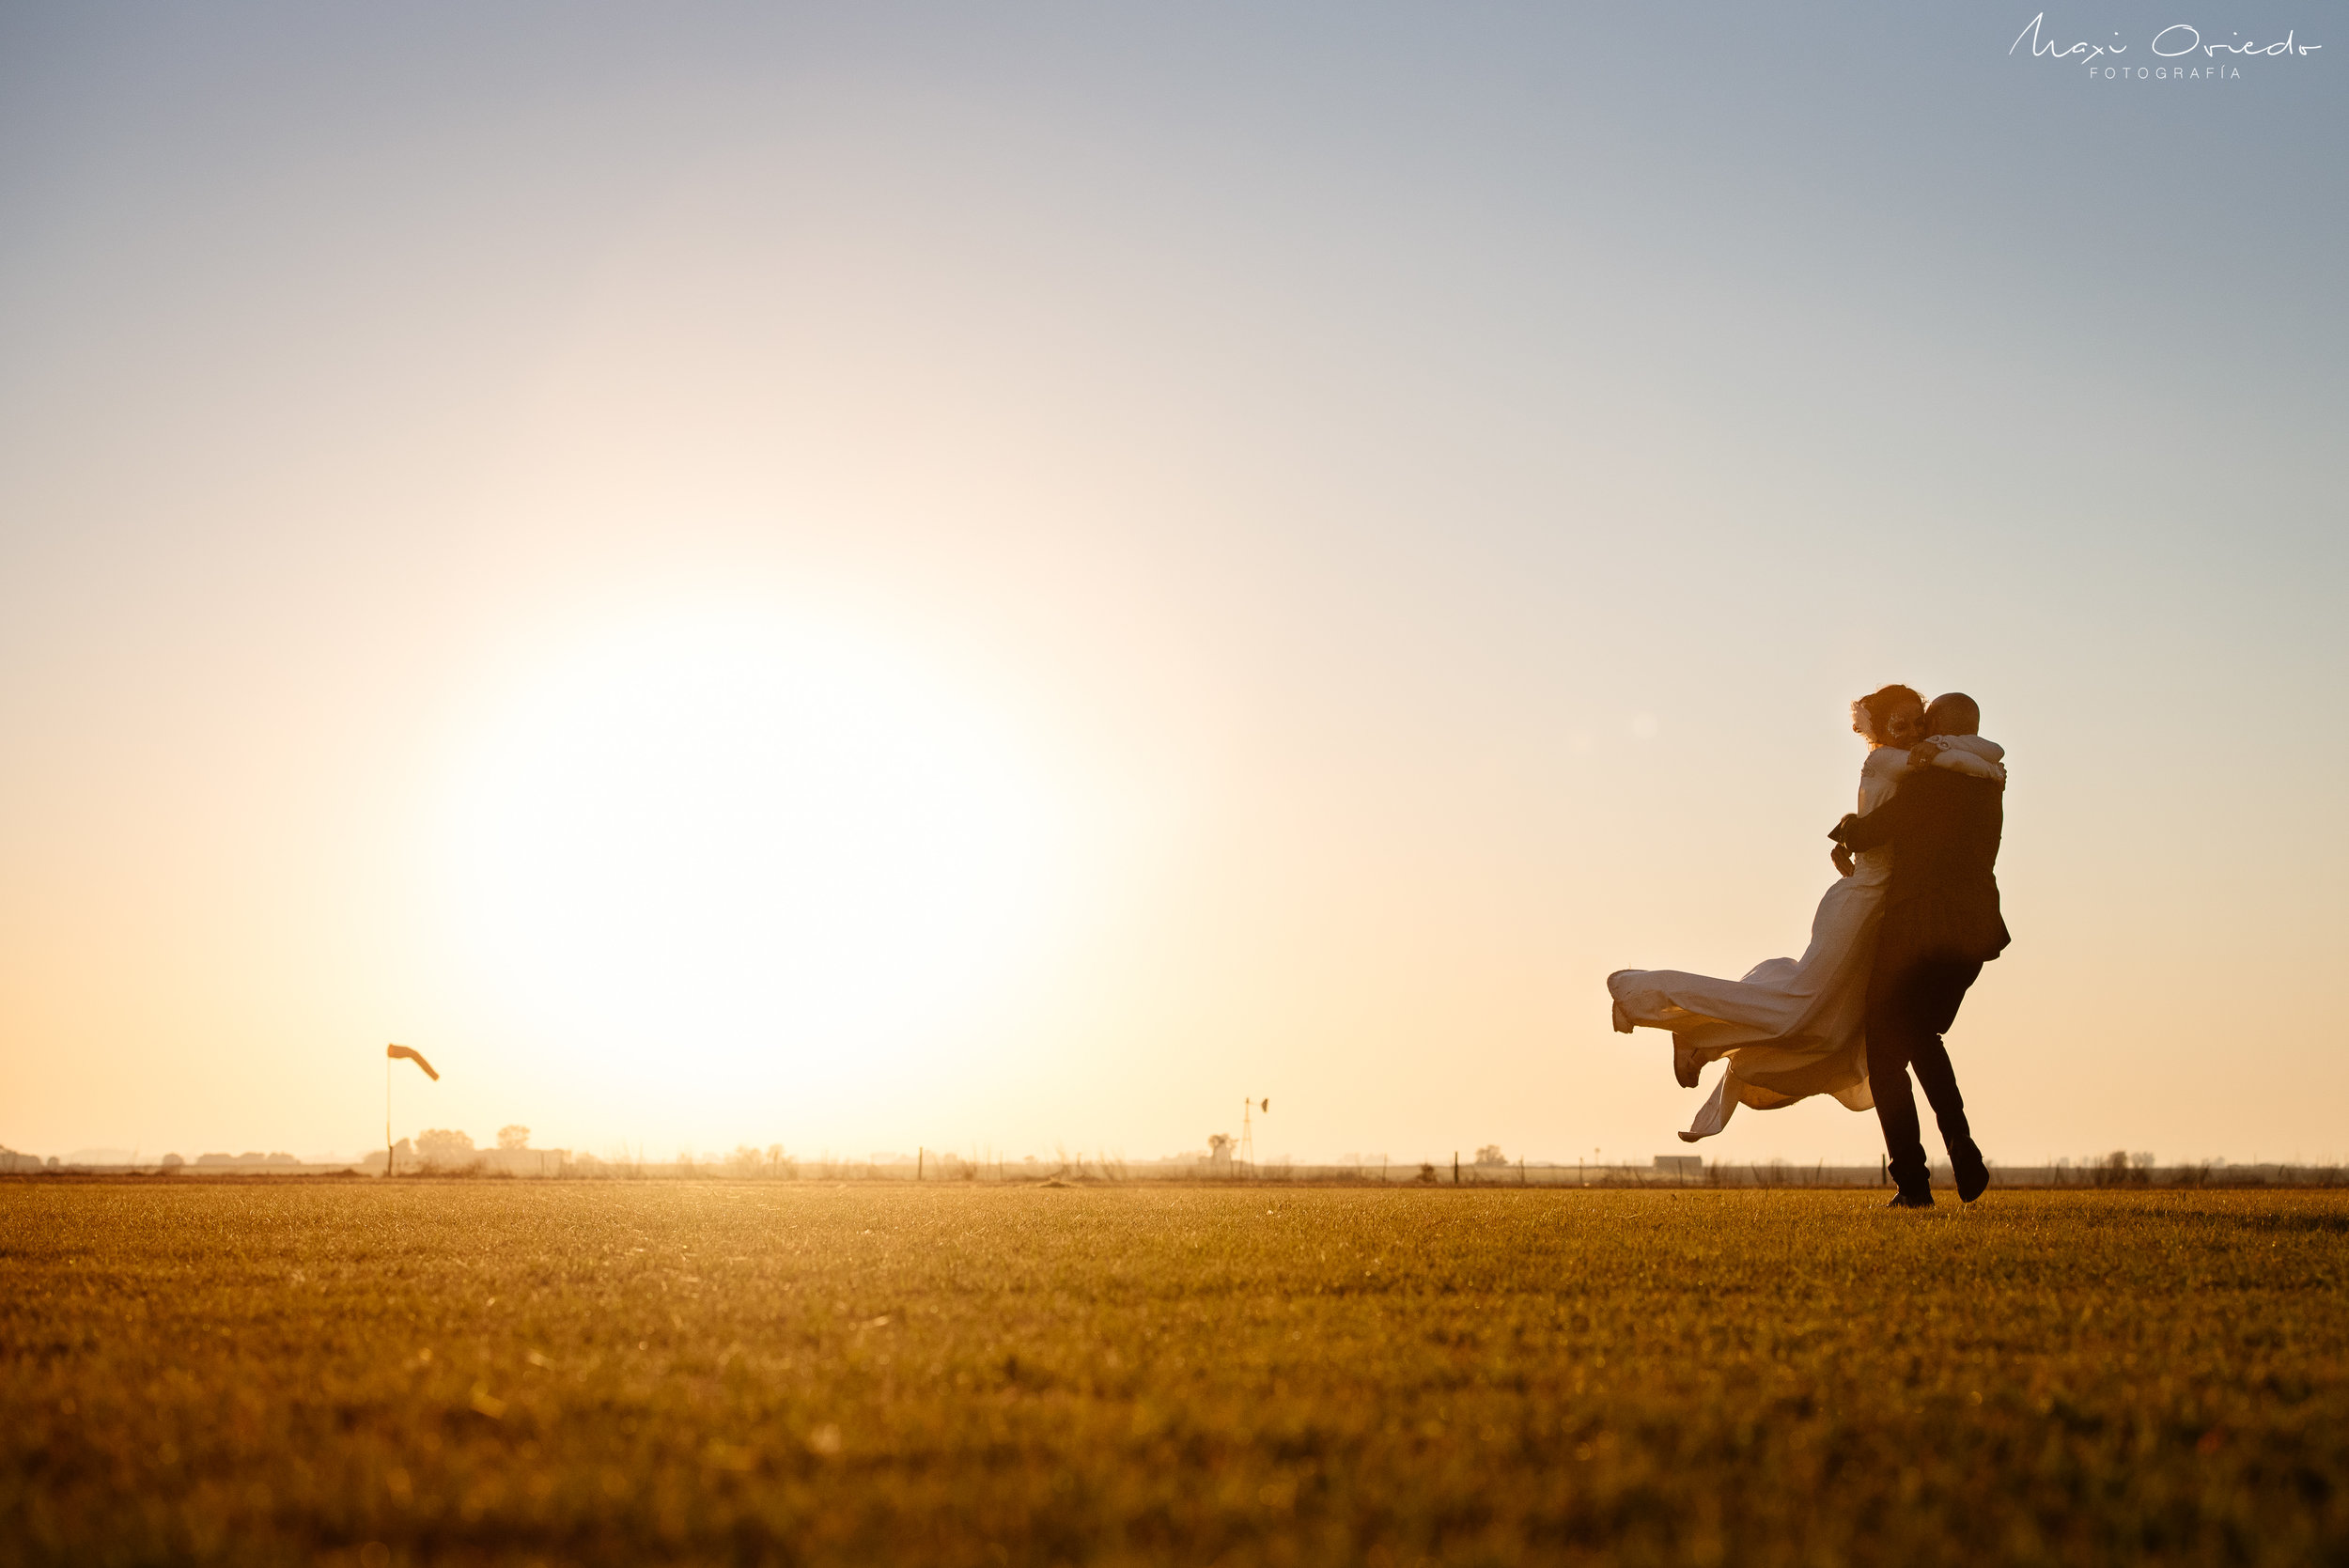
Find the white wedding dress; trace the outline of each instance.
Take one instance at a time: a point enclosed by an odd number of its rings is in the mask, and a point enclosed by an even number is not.
[[[1824,1093],[1855,1111],[1872,1110],[1863,1020],[1868,976],[1893,851],[1883,847],[1859,854],[1854,874],[1831,884],[1816,908],[1809,946],[1800,958],[1769,958],[1735,981],[1672,970],[1622,970],[1607,977],[1619,1032],[1641,1026],[1672,1031],[1677,1048],[1703,1063],[1725,1057],[1730,1063],[1682,1140],[1690,1143],[1721,1131],[1738,1105],[1773,1110]],[[1941,751],[1933,765],[2004,782],[2003,748],[1971,736],[1932,737]],[[1863,762],[1858,808],[1863,815],[1890,799],[1909,760],[1906,750],[1879,746]]]

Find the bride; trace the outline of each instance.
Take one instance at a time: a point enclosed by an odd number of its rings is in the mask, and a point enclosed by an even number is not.
[[[1721,1131],[1739,1104],[1768,1110],[1825,1093],[1855,1111],[1872,1110],[1862,1016],[1876,928],[1890,871],[1890,847],[1863,851],[1856,860],[1839,843],[1831,854],[1841,877],[1821,898],[1803,956],[1767,959],[1735,981],[1665,970],[1624,970],[1608,976],[1615,1030],[1627,1033],[1640,1025],[1672,1032],[1674,1073],[1683,1087],[1696,1088],[1703,1064],[1725,1056],[1729,1066],[1682,1140],[1690,1143]],[[1918,691],[1891,684],[1852,704],[1853,727],[1870,745],[1860,776],[1858,809],[1864,815],[1890,800],[1911,767],[1937,766],[2004,781],[2001,748],[1978,737],[1922,737],[1924,704]]]

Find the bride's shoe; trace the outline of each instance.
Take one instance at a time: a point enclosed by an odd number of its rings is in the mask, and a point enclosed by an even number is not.
[[[1703,1059],[1676,1032],[1673,1036],[1673,1069],[1676,1081],[1684,1088],[1698,1088]],[[1611,1022],[1615,1032],[1630,1035],[1636,1026],[1619,1000],[1611,1003]]]

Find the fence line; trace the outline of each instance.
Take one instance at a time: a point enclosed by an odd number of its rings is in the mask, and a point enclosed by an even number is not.
[[[1020,1185],[1211,1185],[1427,1188],[1755,1188],[1850,1189],[1890,1187],[1882,1166],[1800,1165],[1785,1161],[1707,1161],[1680,1156],[1650,1164],[1526,1161],[1454,1165],[1449,1159],[1400,1164],[1300,1164],[1227,1160],[1126,1160],[1111,1156],[1019,1160],[941,1155],[926,1150],[914,1159],[878,1162],[796,1157],[775,1151],[659,1161],[573,1155],[547,1160],[528,1171],[487,1161],[400,1168],[398,1177],[647,1181],[744,1181]],[[2010,1188],[2225,1188],[2349,1187],[2349,1171],[2338,1163],[2155,1164],[2099,1161],[1992,1166],[1995,1185]],[[382,1156],[369,1162],[163,1168],[157,1165],[20,1165],[9,1174],[33,1178],[65,1175],[166,1175],[176,1179],[259,1179],[347,1174],[381,1176]],[[1947,1165],[1934,1166],[1935,1186],[1952,1185]]]

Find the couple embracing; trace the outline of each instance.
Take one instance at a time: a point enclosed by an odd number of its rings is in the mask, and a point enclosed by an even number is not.
[[[1912,1067],[1937,1117],[1961,1199],[1970,1203],[1989,1184],[1942,1038],[1983,965],[2009,944],[1993,871],[2002,829],[2003,749],[1981,737],[1978,705],[1960,692],[1925,702],[1909,687],[1893,685],[1853,703],[1853,728],[1869,741],[1856,811],[1830,831],[1839,879],[1821,900],[1803,957],[1768,959],[1736,982],[1672,970],[1624,970],[1608,976],[1616,1030],[1627,1033],[1640,1025],[1671,1031],[1677,1081],[1693,1089],[1704,1063],[1726,1057],[1729,1065],[1682,1140],[1692,1142],[1720,1131],[1738,1105],[1770,1110],[1825,1093],[1854,1110],[1876,1110],[1887,1144],[1896,1207],[1931,1207],[1928,1169],[1908,1074]]]

